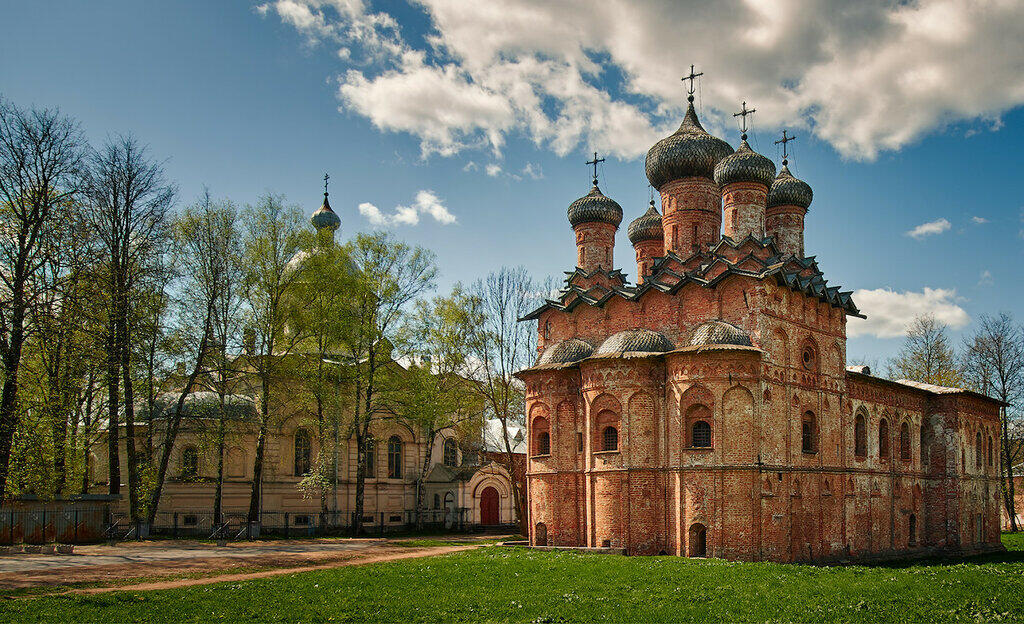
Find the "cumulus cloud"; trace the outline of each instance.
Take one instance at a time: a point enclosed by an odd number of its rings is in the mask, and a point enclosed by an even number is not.
[[[491,177],[495,177],[499,175],[502,171],[502,167],[500,165],[492,163],[487,165],[485,169],[487,175]]]
[[[443,225],[455,224],[457,220],[434,192],[429,190],[421,190],[416,195],[411,205],[397,205],[392,213],[386,214],[373,204],[365,202],[358,205],[359,212],[374,226],[408,225],[417,225],[423,215],[431,217],[434,221]]]
[[[538,164],[528,162],[521,171],[521,175],[535,180],[542,179],[544,176],[542,167]]]
[[[975,224],[985,224],[989,222],[990,221],[986,218],[978,216],[972,216],[971,221]]]
[[[850,317],[847,327],[848,337],[865,336],[874,336],[880,338],[891,338],[903,336],[910,323],[915,317],[925,314],[931,314],[940,322],[954,329],[964,328],[971,320],[967,313],[958,303],[955,289],[935,289],[926,287],[921,292],[909,291],[897,291],[883,288],[871,290],[861,289],[854,292],[853,297],[858,306],[868,318],[864,320]]]
[[[382,130],[408,133],[420,139],[423,153],[451,154],[467,148],[485,146],[498,153],[509,134],[521,135],[559,154],[594,146],[618,157],[635,158],[678,123],[683,101],[680,79],[694,62],[705,74],[699,95],[705,121],[720,128],[743,99],[759,110],[755,122],[762,128],[804,126],[849,158],[873,159],[881,150],[896,150],[928,133],[959,122],[999,129],[1001,113],[1024,103],[1023,45],[1024,3],[1008,0],[938,0],[914,2],[823,0],[730,0],[704,5],[653,0],[607,0],[596,4],[575,0],[508,0],[500,3],[457,0],[417,0],[430,28],[423,38],[404,38],[392,14],[369,8],[360,0],[273,0],[257,7],[262,14],[274,14],[315,42],[331,43],[349,59],[338,88],[343,108],[366,117]]]
[[[920,240],[928,236],[940,234],[951,229],[951,224],[946,218],[939,218],[939,219],[921,224],[906,232],[907,235],[918,240]]]

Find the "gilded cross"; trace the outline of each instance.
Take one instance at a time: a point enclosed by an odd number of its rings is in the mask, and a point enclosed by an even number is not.
[[[598,181],[598,176],[597,167],[598,163],[605,162],[605,158],[598,158],[597,152],[594,152],[594,160],[585,162],[588,165],[593,165],[594,170],[593,173],[593,183],[596,185]]]

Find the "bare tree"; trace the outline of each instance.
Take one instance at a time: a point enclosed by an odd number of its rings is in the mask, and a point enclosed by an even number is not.
[[[90,205],[87,217],[103,249],[108,280],[108,324],[106,336],[110,494],[118,494],[120,489],[119,434],[119,408],[123,408],[128,469],[129,508],[132,521],[140,518],[140,463],[136,445],[131,341],[137,291],[143,281],[149,276],[165,234],[166,214],[174,200],[176,189],[164,180],[162,166],[150,158],[145,147],[129,135],[111,139],[92,156],[89,189]],[[123,401],[119,400],[119,380]]]
[[[959,370],[957,358],[946,334],[947,326],[936,320],[931,313],[915,317],[908,328],[904,342],[898,354],[889,364],[889,374],[894,379],[907,379],[920,382],[944,386],[958,386],[964,382]]]
[[[523,385],[513,374],[532,364],[536,354],[537,335],[535,326],[519,322],[537,301],[540,290],[523,267],[504,267],[474,284],[473,291],[483,322],[476,326],[473,337],[473,358],[478,364],[473,376],[479,383],[475,386],[485,402],[492,416],[500,424],[497,442],[503,453],[505,466],[512,476],[512,489],[516,513],[524,534],[527,521],[525,494],[516,479],[515,460],[516,435],[525,427],[525,402]]]
[[[35,109],[27,112],[0,99],[0,257],[3,291],[0,295],[0,358],[3,364],[3,385],[0,394],[0,502],[6,497],[8,472],[13,438],[19,424],[19,376],[25,342],[27,338],[26,321],[37,300],[34,282],[43,260],[40,251],[49,226],[62,206],[75,200],[79,192],[84,142],[77,124],[57,111]]]
[[[1021,439],[1022,426],[1020,409],[1024,393],[1024,329],[1007,312],[994,317],[984,315],[979,318],[979,327],[974,334],[966,338],[964,344],[964,367],[968,383],[976,391],[995,397],[1005,404],[1001,410],[1001,430],[1002,446],[1000,454],[1000,476],[1005,508],[1009,516],[1012,531],[1020,530],[1016,518],[1013,467],[1024,460],[1024,443]]]

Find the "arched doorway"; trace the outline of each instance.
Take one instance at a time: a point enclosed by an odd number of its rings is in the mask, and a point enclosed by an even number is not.
[[[493,487],[488,486],[482,492],[480,498],[480,521],[482,525],[489,526],[497,525],[500,523],[499,518],[499,496],[497,490]]]
[[[455,523],[455,514],[454,497],[452,492],[446,492],[444,499],[444,508],[445,516],[444,525],[447,530],[453,527]]]
[[[692,525],[689,530],[689,557],[706,557],[706,527],[701,524],[697,523]]]
[[[537,523],[535,527],[535,546],[547,546],[547,531],[545,523]]]

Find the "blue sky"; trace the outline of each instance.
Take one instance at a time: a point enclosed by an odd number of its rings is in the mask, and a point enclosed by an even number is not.
[[[56,106],[80,120],[92,141],[129,131],[145,142],[180,188],[180,203],[192,201],[204,186],[243,205],[272,190],[311,213],[319,204],[323,172],[331,172],[331,203],[342,219],[342,237],[383,226],[438,253],[442,288],[482,276],[502,264],[522,264],[540,278],[572,267],[575,251],[564,208],[589,189],[588,155],[595,150],[609,154],[601,170],[602,189],[624,207],[627,222],[644,211],[649,194],[642,161],[647,147],[678,124],[685,95],[678,78],[694,63],[706,72],[697,96],[705,126],[735,146],[739,135],[729,115],[744,98],[755,109],[752,146],[779,161],[773,141],[783,126],[796,133],[791,169],[814,188],[815,199],[807,218],[806,245],[833,284],[866,291],[856,300],[872,321],[852,331],[849,354],[885,358],[899,346],[898,329],[916,312],[933,311],[960,335],[980,314],[1021,310],[1022,200],[1019,190],[1018,146],[1024,137],[1023,7],[1007,5],[980,14],[955,1],[892,8],[888,3],[847,5],[779,0],[771,11],[744,2],[697,5],[604,2],[598,5],[510,0],[497,6],[441,0],[364,4],[356,0],[281,0],[277,2],[3,2],[0,11],[8,25],[0,42],[0,95],[20,105]],[[632,278],[636,270],[623,226],[617,242],[617,262]]]

